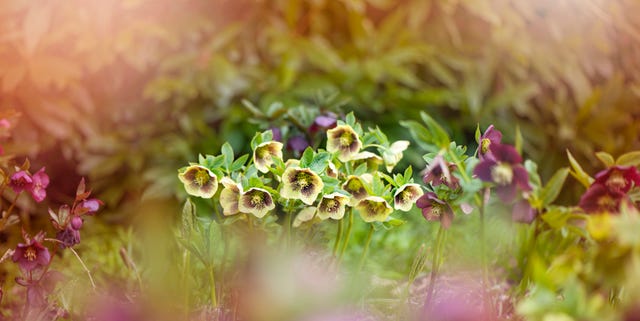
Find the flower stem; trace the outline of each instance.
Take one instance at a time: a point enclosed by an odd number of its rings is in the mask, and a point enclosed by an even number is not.
[[[215,308],[218,306],[217,301],[216,286],[214,274],[214,268],[212,264],[209,269],[209,275],[211,290],[210,296],[212,307]]]
[[[336,235],[332,252],[332,257],[336,257],[339,246],[342,236],[343,228],[343,224],[344,226],[343,220],[339,220],[338,223],[338,225]]]
[[[374,231],[374,225],[370,223],[370,228],[365,242],[365,246],[361,257],[359,263],[358,267],[358,271],[361,271],[364,265],[364,263],[368,254],[369,248],[372,238]]]
[[[347,226],[345,238],[340,251],[337,262],[340,263],[342,260],[343,256],[345,252],[350,239],[351,234],[353,225],[353,215],[351,207],[349,207],[346,214],[345,215],[349,216],[349,221]]]
[[[481,261],[482,275],[482,294],[485,313],[493,310],[490,304],[487,293],[488,281],[488,269],[486,247],[486,240],[485,217],[485,201],[486,197],[482,197],[479,206],[479,225]],[[488,187],[485,191],[485,194],[489,192]]]
[[[69,250],[73,253],[80,263],[83,268],[86,272],[90,281],[91,284],[94,291],[98,290],[97,289],[96,285],[92,277],[91,273],[83,261],[78,254],[72,247],[68,247]]]
[[[435,247],[434,248],[434,253],[433,257],[432,262],[429,285],[427,291],[427,295],[424,306],[426,310],[430,309],[432,302],[433,296],[435,289],[435,283],[437,279],[438,274],[441,260],[441,253],[443,242],[445,235],[445,228],[440,224],[437,234]]]

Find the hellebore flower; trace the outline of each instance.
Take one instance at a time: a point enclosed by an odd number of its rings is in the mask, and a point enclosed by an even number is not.
[[[394,195],[394,209],[404,211],[406,212],[410,211],[413,205],[417,199],[421,197],[424,193],[418,184],[405,184],[398,188]]]
[[[445,161],[442,155],[437,155],[427,169],[426,174],[422,177],[425,184],[431,183],[433,187],[443,184],[454,190],[459,187],[459,180],[450,173],[458,167],[454,164]]]
[[[13,174],[10,178],[9,185],[13,190],[17,194],[21,192],[26,189],[27,190],[31,189],[33,182],[32,178],[26,171],[22,170]]]
[[[339,125],[332,129],[327,131],[327,141],[326,150],[331,153],[338,152],[338,159],[343,162],[350,161],[359,151],[362,147],[362,143],[358,135],[352,127],[348,125]]]
[[[218,187],[218,181],[216,176],[206,167],[199,165],[191,165],[183,172],[178,175],[181,182],[183,182],[186,192],[191,195],[204,198],[210,198],[214,196]]]
[[[301,135],[297,135],[290,138],[289,139],[287,143],[287,148],[292,151],[300,153],[303,152],[306,148],[310,146],[309,143],[305,137]]]
[[[478,144],[478,154],[480,159],[482,159],[486,156],[491,156],[491,152],[490,147],[493,144],[497,145],[501,143],[502,133],[496,129],[491,124],[480,137]]]
[[[81,239],[80,238],[80,234],[79,229],[73,228],[73,225],[68,225],[64,230],[58,231],[56,235],[56,239],[60,241],[60,246],[62,249],[70,247],[80,243]]]
[[[339,193],[331,193],[331,194],[323,196],[318,206],[317,210],[317,214],[320,219],[324,220],[330,218],[336,220],[342,219],[345,213],[345,207],[349,200],[349,197]]]
[[[328,129],[333,128],[335,127],[337,122],[337,118],[335,114],[328,114],[324,115],[320,115],[315,118],[313,123],[312,124],[309,128],[310,133],[314,133],[320,130],[324,130]]]
[[[453,220],[454,216],[453,210],[450,205],[446,202],[438,198],[436,194],[432,192],[428,192],[423,195],[417,200],[416,205],[419,208],[421,208],[423,216],[429,221],[435,221],[439,220],[444,228],[449,228]]]
[[[367,164],[367,169],[372,170],[377,170],[378,166],[384,162],[383,158],[371,152],[367,151],[362,151],[364,152],[360,152],[353,156],[352,160],[354,161],[354,168],[356,168],[363,162]]]
[[[623,192],[616,190],[612,190],[603,184],[599,183],[593,183],[582,196],[579,202],[579,206],[587,213],[606,212],[617,213],[619,209],[621,202],[626,196]]]
[[[640,174],[635,166],[613,166],[596,174],[594,184],[601,184],[612,191],[626,193],[634,186],[640,186]]]
[[[360,201],[369,196],[367,191],[365,187],[365,181],[360,177],[351,175],[347,177],[347,179],[342,185],[342,189],[351,194],[352,196],[349,201],[348,205],[353,207],[359,203]]]
[[[270,193],[266,190],[259,188],[251,188],[240,196],[239,201],[238,208],[240,212],[252,214],[257,217],[260,218],[264,217],[267,213],[275,208],[275,204]]]
[[[537,215],[537,211],[533,208],[531,206],[528,200],[523,199],[515,203],[512,210],[512,221],[519,223],[523,223],[528,224],[532,223]]]
[[[26,244],[22,243],[18,244],[12,256],[12,261],[18,263],[22,270],[26,272],[30,272],[34,269],[47,266],[49,264],[51,257],[48,249],[42,245],[39,241],[34,238],[28,241]]]
[[[223,215],[228,216],[233,215],[239,213],[239,200],[242,193],[242,189],[241,186],[228,177],[225,177],[220,180],[224,187],[220,194],[220,203],[223,209]]]
[[[482,181],[489,182],[493,182],[496,186],[496,191],[498,195],[503,202],[510,202],[515,198],[517,186],[526,191],[530,190],[531,188],[528,182],[528,173],[521,163],[522,159],[513,146],[491,143],[490,150],[492,157],[485,157],[477,165],[474,170],[474,174],[478,176]]]
[[[32,183],[30,188],[28,189],[33,199],[37,202],[42,202],[46,197],[46,189],[50,181],[48,176],[45,172],[45,168],[43,167],[37,172],[32,176]]]
[[[320,177],[310,169],[306,168],[290,167],[285,170],[282,177],[283,186],[280,193],[283,198],[292,199],[299,199],[305,204],[310,205],[314,202],[318,195],[323,189],[324,185]]]
[[[267,173],[269,171],[269,167],[274,163],[273,158],[282,159],[282,150],[283,144],[279,142],[275,141],[269,141],[261,144],[256,147],[253,154],[253,161],[255,165],[256,169],[263,173]]]
[[[376,221],[380,222],[384,222],[393,211],[390,205],[383,198],[376,196],[368,196],[362,200],[357,204],[355,208],[359,211],[361,218],[366,222],[372,222]]]
[[[292,224],[293,227],[298,227],[302,225],[302,223],[309,221],[313,219],[316,213],[316,207],[305,207],[305,208],[301,210],[294,220]]]
[[[383,159],[385,163],[387,171],[391,172],[397,163],[402,159],[403,155],[403,151],[406,150],[409,145],[409,141],[404,140],[400,140],[393,143],[389,148],[384,150],[382,154]]]

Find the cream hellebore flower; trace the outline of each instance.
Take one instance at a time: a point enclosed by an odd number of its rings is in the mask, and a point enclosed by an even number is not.
[[[393,211],[390,205],[383,198],[376,196],[369,196],[357,203],[356,208],[359,212],[362,219],[366,222],[372,222],[376,221],[380,222],[384,222]]]
[[[378,166],[384,162],[383,158],[379,156],[378,155],[368,151],[364,151],[356,154],[353,158],[355,165],[353,166],[357,167],[361,162],[363,162],[367,164],[367,168],[373,170],[377,170]]]
[[[206,167],[199,165],[191,165],[183,172],[178,175],[179,179],[184,185],[186,192],[191,195],[204,198],[210,198],[214,196],[218,187],[218,181],[216,176]]]
[[[406,212],[410,211],[413,205],[421,195],[425,194],[418,184],[410,184],[405,184],[398,188],[394,195],[394,209],[399,210]]]
[[[289,167],[284,171],[282,178],[282,188],[280,192],[281,197],[288,199],[299,199],[305,204],[310,205],[314,202],[318,195],[323,189],[324,185],[320,177],[314,172],[308,168]]]
[[[305,208],[301,210],[294,220],[293,224],[291,225],[294,227],[298,227],[303,223],[312,220],[316,213],[316,207],[305,207]]]
[[[251,188],[240,196],[239,201],[238,208],[240,212],[252,214],[257,217],[260,218],[264,217],[267,213],[275,208],[275,204],[269,192],[263,189],[254,187],[255,188]]]
[[[220,194],[220,203],[223,209],[223,214],[226,216],[233,215],[239,213],[239,200],[242,193],[242,187],[234,181],[228,177],[225,177],[220,180],[224,187]]]
[[[335,192],[328,195],[324,195],[321,200],[318,206],[317,213],[318,217],[323,220],[330,218],[336,220],[342,219],[345,213],[345,207],[349,200],[348,196]]]
[[[355,154],[362,148],[362,143],[359,138],[358,135],[352,127],[348,125],[339,125],[332,129],[327,131],[327,151],[331,153],[338,152],[338,159],[342,162],[350,161]]]
[[[260,172],[265,173],[269,172],[269,167],[274,163],[273,158],[277,158],[282,159],[282,152],[283,144],[279,142],[275,141],[270,141],[262,143],[255,148],[253,155],[253,161],[256,167]]]
[[[387,149],[383,152],[383,158],[386,165],[387,172],[391,172],[397,163],[402,159],[403,155],[402,151],[406,150],[409,145],[409,141],[404,140],[400,140],[395,142]]]
[[[365,186],[366,182],[367,184],[366,178],[371,174],[365,174],[360,177],[352,175],[348,176],[346,180],[342,185],[342,189],[352,195],[349,201],[348,205],[354,207],[361,200],[369,196]]]

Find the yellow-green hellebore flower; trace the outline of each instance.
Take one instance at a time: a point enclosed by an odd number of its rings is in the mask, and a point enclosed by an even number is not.
[[[199,165],[191,165],[183,172],[178,175],[180,180],[184,185],[186,192],[191,195],[204,198],[210,198],[214,196],[218,187],[218,181],[216,176],[206,167]]]
[[[406,150],[409,145],[409,141],[404,140],[400,140],[395,142],[387,149],[383,152],[383,158],[388,172],[391,172],[397,163],[402,159],[403,155],[403,151]]]
[[[370,176],[370,174],[365,174],[360,177],[352,175],[348,176],[345,182],[341,186],[344,191],[348,192],[352,196],[349,200],[348,206],[353,207],[361,200],[369,196],[365,186],[366,182],[367,184],[366,176]]]
[[[362,143],[359,138],[358,135],[352,127],[348,125],[341,125],[327,131],[327,151],[331,153],[338,152],[338,159],[343,162],[350,161],[354,155],[356,155],[362,147]]]
[[[242,190],[241,186],[234,181],[228,177],[225,177],[220,180],[224,187],[220,194],[220,203],[223,209],[223,215],[228,216],[233,215],[239,213],[239,199],[242,194]]]
[[[345,195],[338,193],[331,193],[331,194],[323,196],[318,206],[317,212],[317,216],[322,220],[329,218],[336,220],[339,220],[343,218],[345,213],[345,207],[350,199]]]
[[[279,142],[275,141],[271,141],[262,143],[255,148],[253,155],[253,161],[256,167],[260,172],[265,173],[269,172],[269,167],[274,163],[273,158],[283,159],[282,152],[283,144]]]
[[[394,195],[394,209],[406,212],[410,211],[412,207],[419,197],[425,194],[418,184],[405,184],[398,188]]]
[[[372,222],[376,221],[380,222],[384,222],[393,211],[392,207],[388,203],[385,199],[377,196],[368,196],[357,204],[355,208],[359,211],[361,218],[366,222]]]
[[[305,208],[301,210],[294,220],[293,224],[291,225],[294,227],[298,227],[302,225],[305,222],[309,221],[313,219],[316,213],[316,207],[305,207]]]
[[[240,212],[252,214],[257,217],[260,218],[264,217],[267,213],[275,208],[275,204],[269,192],[263,189],[254,187],[255,188],[251,188],[240,196],[238,207]]]
[[[300,199],[304,204],[311,205],[315,201],[318,195],[323,189],[324,185],[320,177],[309,168],[290,167],[286,169],[282,176],[282,188],[280,192],[281,197],[288,199]]]
[[[384,163],[383,158],[378,155],[368,151],[364,151],[356,154],[353,158],[354,163],[354,167],[359,166],[363,162],[367,164],[367,169],[376,171],[379,165]]]

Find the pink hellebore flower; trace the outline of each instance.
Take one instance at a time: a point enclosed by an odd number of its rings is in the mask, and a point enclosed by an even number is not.
[[[39,241],[34,238],[25,243],[18,244],[12,256],[12,261],[18,263],[23,271],[29,272],[37,268],[44,267],[49,264],[51,257],[47,248],[42,245]]]
[[[31,177],[28,172],[22,170],[13,174],[10,178],[9,185],[13,190],[16,194],[21,193],[24,189],[28,190],[31,189],[33,181]]]
[[[43,167],[37,172],[32,176],[32,185],[29,191],[36,202],[42,202],[46,197],[46,189],[50,181],[48,176],[45,172],[45,168]]]

